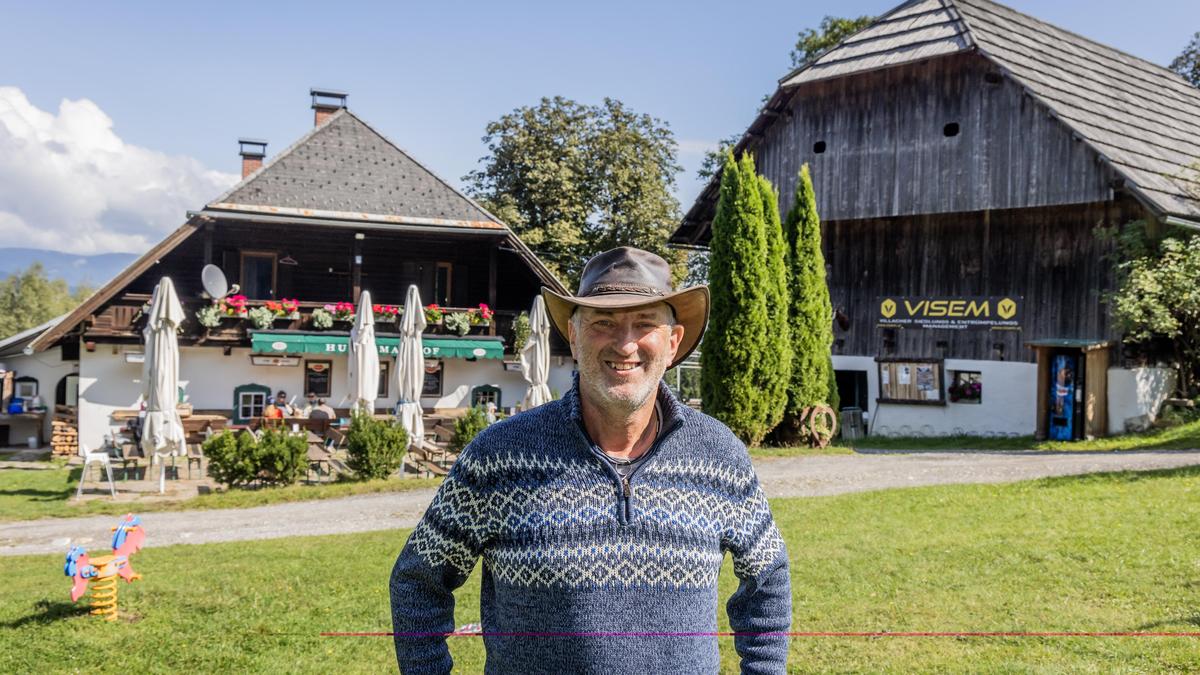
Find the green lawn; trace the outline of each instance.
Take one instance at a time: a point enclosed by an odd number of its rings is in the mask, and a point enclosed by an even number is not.
[[[359,494],[428,488],[440,485],[440,479],[417,478],[333,483],[313,485],[297,485],[274,488],[220,491],[184,500],[171,501],[113,502],[107,499],[96,499],[77,502],[74,498],[81,469],[77,467],[45,469],[26,469],[10,468],[0,469],[0,521],[28,520],[45,517],[67,517],[102,514],[123,514],[132,511],[140,512],[251,507],[276,503],[335,498]],[[89,491],[100,485],[107,489],[107,483],[89,483]]]
[[[1200,449],[1200,419],[1161,429],[1156,429],[1143,433],[1122,435],[1096,439],[1070,442],[1054,441],[1035,441],[1032,436],[999,438],[972,436],[916,437],[893,438],[874,436],[845,443],[861,449],[910,450],[1027,450],[1060,452],[1067,451],[1090,451],[1184,449]]]
[[[1200,631],[1200,468],[1049,479],[1006,485],[944,486],[772,502],[792,558],[795,631]],[[0,595],[0,672],[93,671],[159,671],[378,672],[394,667],[390,638],[321,638],[320,631],[390,631],[386,579],[406,532],[392,532],[146,549],[132,559],[144,579],[119,591],[124,620],[112,626],[87,617],[83,605],[70,605],[61,555],[4,558],[5,590]],[[1188,672],[1200,665],[1200,638],[868,638],[804,637],[793,640],[792,665],[797,671]],[[483,646],[478,638],[453,638],[451,644],[461,672],[480,672]],[[459,594],[457,625],[478,621],[478,573]],[[726,669],[736,668],[731,639],[721,639]],[[722,578],[722,597],[731,592],[735,581],[727,568]]]

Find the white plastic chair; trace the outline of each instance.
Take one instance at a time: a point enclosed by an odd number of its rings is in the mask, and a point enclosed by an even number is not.
[[[77,491],[76,498],[79,499],[82,495],[83,485],[86,479],[89,466],[94,463],[99,463],[104,467],[110,487],[111,496],[115,499],[116,495],[115,491],[109,453],[102,451],[91,451],[86,444],[80,443],[78,447],[79,455],[84,458],[84,463],[79,485]]]

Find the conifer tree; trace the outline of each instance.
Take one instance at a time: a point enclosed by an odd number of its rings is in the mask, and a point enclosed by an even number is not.
[[[701,388],[704,410],[723,422],[747,444],[758,444],[766,433],[766,408],[759,378],[768,337],[767,300],[763,292],[768,275],[766,260],[767,245],[763,215],[763,202],[752,158],[745,154],[738,162],[727,149],[717,205],[712,225],[711,252],[709,279],[712,305],[709,325],[705,335],[702,350]]]
[[[784,235],[787,243],[790,290],[791,339],[794,359],[785,422],[797,427],[805,407],[828,404],[833,383],[831,354],[832,338],[832,310],[826,279],[825,264],[821,246],[821,231],[809,166],[805,163],[799,172],[794,203],[785,220]]]
[[[763,202],[763,210],[767,273],[762,293],[767,302],[767,340],[759,372],[761,394],[764,398],[765,414],[764,425],[768,432],[776,427],[782,420],[787,406],[787,394],[790,383],[793,363],[790,323],[790,296],[788,289],[787,245],[784,238],[779,212],[777,191],[767,178],[758,175],[759,188]]]

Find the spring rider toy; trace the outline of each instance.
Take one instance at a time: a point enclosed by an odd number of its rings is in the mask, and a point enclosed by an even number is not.
[[[76,601],[87,591],[90,582],[91,594],[91,615],[103,616],[106,621],[117,621],[117,575],[130,582],[141,578],[141,574],[135,573],[130,565],[129,556],[138,551],[144,543],[145,533],[139,518],[127,513],[113,530],[112,548],[114,554],[90,558],[82,547],[73,545],[67,554],[63,573],[74,581],[70,596],[72,601]]]

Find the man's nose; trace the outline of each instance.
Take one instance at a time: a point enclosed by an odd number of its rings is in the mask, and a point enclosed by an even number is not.
[[[633,326],[628,326],[620,329],[615,337],[614,344],[614,350],[624,356],[631,356],[637,353],[638,346],[637,342],[638,336]]]

